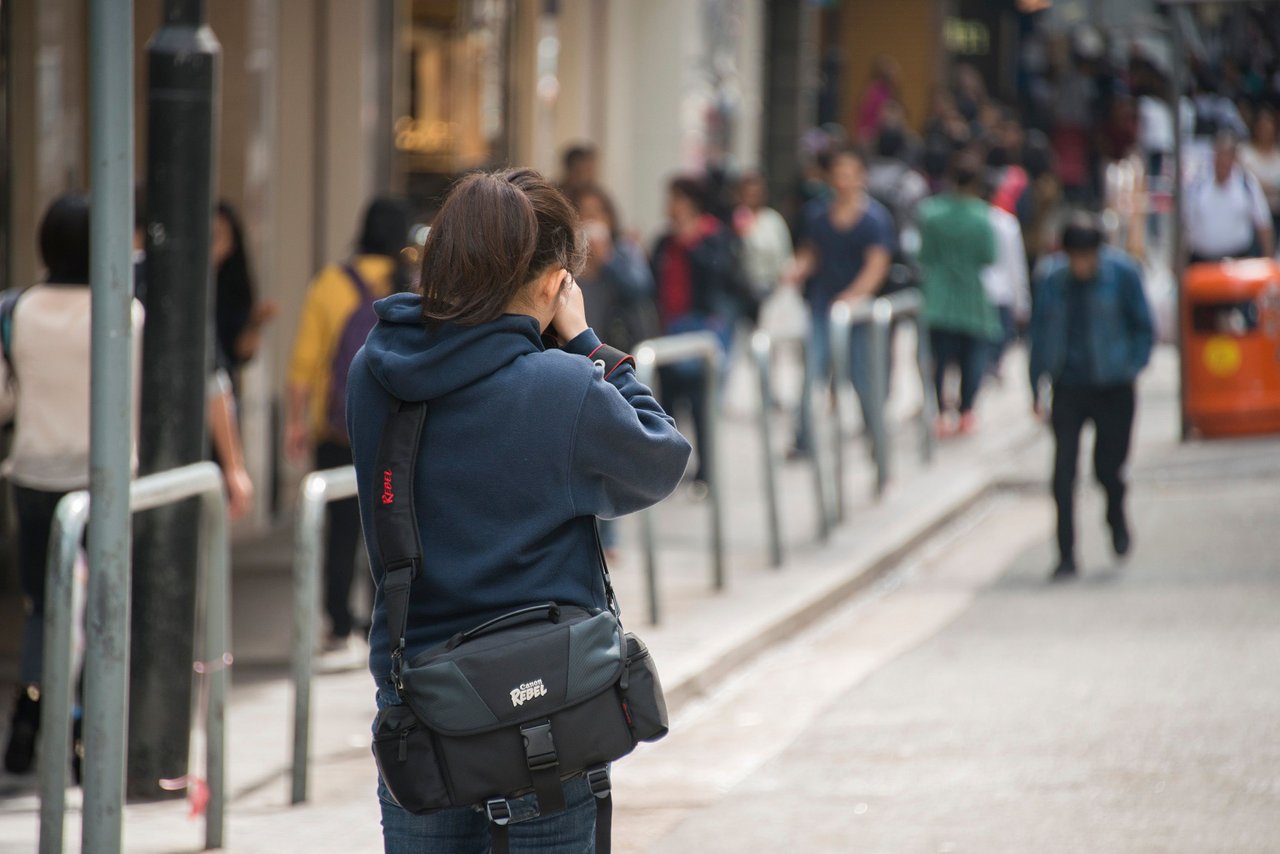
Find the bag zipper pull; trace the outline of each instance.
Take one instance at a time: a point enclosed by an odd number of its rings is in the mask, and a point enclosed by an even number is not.
[[[398,759],[401,763],[407,761],[407,742],[411,729],[406,729],[401,732],[398,748]]]

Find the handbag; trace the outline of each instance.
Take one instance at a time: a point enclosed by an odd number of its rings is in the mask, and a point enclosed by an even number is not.
[[[398,402],[389,417],[377,453],[373,520],[378,539],[388,623],[392,633],[391,676],[400,704],[381,709],[374,723],[373,752],[384,783],[398,805],[415,815],[468,805],[480,809],[490,822],[493,854],[507,854],[512,800],[533,792],[541,816],[565,810],[564,782],[585,776],[596,801],[596,852],[609,853],[612,806],[609,763],[630,753],[640,741],[658,741],[668,731],[668,715],[656,668],[642,640],[624,631],[597,531],[596,544],[608,607],[602,610],[535,601],[456,635],[405,662],[405,639],[411,586],[424,565],[412,489],[425,418],[426,404]]]

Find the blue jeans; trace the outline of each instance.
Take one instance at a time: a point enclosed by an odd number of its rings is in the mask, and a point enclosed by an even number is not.
[[[959,411],[962,416],[972,411],[985,371],[987,357],[991,344],[985,339],[965,333],[935,328],[929,331],[934,361],[935,375],[934,380],[937,411],[940,415],[947,411],[944,392],[945,379],[948,368],[954,364],[960,369],[961,381]]]
[[[485,815],[475,807],[459,807],[421,816],[409,813],[394,803],[383,781],[379,777],[377,790],[381,808],[385,854],[487,854],[490,850],[490,825]],[[566,810],[549,816],[538,816],[535,796],[531,794],[509,802],[512,815],[509,831],[510,851],[514,854],[595,854],[596,802],[584,777],[565,782]],[[377,695],[378,708],[400,703],[393,688],[380,683]]]
[[[811,313],[811,328],[807,344],[806,380],[803,384],[795,442],[796,450],[812,451],[812,426],[810,421],[813,404],[811,399],[814,387],[828,389],[831,366],[830,339],[828,312],[824,310]],[[868,423],[867,401],[871,392],[870,349],[870,327],[866,324],[857,324],[850,329],[850,378],[861,405],[864,423]]]

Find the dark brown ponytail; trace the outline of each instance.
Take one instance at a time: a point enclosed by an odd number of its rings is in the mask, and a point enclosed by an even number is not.
[[[533,169],[516,169],[493,173],[475,173],[460,180],[449,193],[434,222],[424,248],[421,275],[424,317],[433,323],[450,322],[470,326],[492,321],[501,315],[526,286],[552,266],[579,273],[585,256],[578,240],[578,219],[572,206],[560,192]]]

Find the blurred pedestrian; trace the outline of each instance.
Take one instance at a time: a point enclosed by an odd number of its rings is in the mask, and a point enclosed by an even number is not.
[[[729,233],[716,218],[704,212],[703,185],[692,177],[677,177],[669,182],[667,196],[667,229],[656,242],[651,257],[661,320],[665,334],[699,331],[714,331],[727,353],[733,330],[723,311],[733,292],[730,283],[734,261]],[[706,368],[700,361],[691,360],[664,367],[660,371],[663,408],[670,412],[688,405],[695,425],[698,463],[694,478],[695,495],[705,494],[709,469],[706,435],[709,420],[717,415],[708,411]]]
[[[831,307],[837,302],[856,303],[873,297],[885,283],[896,241],[892,213],[867,193],[865,159],[855,148],[842,148],[833,154],[829,174],[832,195],[830,201],[815,201],[805,208],[794,263],[786,281],[803,289],[811,320],[808,348],[808,382],[804,383],[792,457],[804,456],[812,452],[811,397],[815,384],[825,388],[831,365],[829,318]],[[866,423],[871,391],[869,332],[865,323],[852,328],[850,353],[841,357],[850,359],[850,373]]]
[[[260,347],[262,328],[277,314],[278,306],[272,302],[263,302],[257,299],[241,222],[235,209],[226,201],[220,201],[217,207],[212,229],[211,253],[215,274],[215,330],[220,364],[226,368],[238,388],[238,370],[255,357]]]
[[[1273,235],[1280,234],[1280,144],[1277,139],[1277,123],[1275,111],[1268,107],[1258,109],[1254,117],[1253,132],[1249,142],[1241,147],[1239,155],[1240,162],[1259,182],[1269,205],[1271,213]]]
[[[4,376],[0,381],[0,412],[15,425],[13,447],[3,469],[11,483],[18,524],[18,562],[25,610],[19,677],[4,763],[10,773],[26,773],[32,765],[40,717],[39,709],[43,656],[43,615],[48,546],[56,505],[68,493],[89,488],[91,294],[89,286],[90,242],[90,202],[87,195],[71,192],[56,199],[45,212],[39,231],[39,248],[47,273],[45,281],[20,292],[7,292],[0,332],[3,336]],[[136,428],[143,309],[135,299],[131,305],[134,424]]]
[[[1191,183],[1185,194],[1185,230],[1188,249],[1192,263],[1215,262],[1227,258],[1272,257],[1275,248],[1270,207],[1258,179],[1239,165],[1237,157],[1238,139],[1231,131],[1220,131],[1214,139],[1212,170]]]
[[[916,256],[919,250],[919,235],[918,220],[920,203],[932,193],[928,179],[912,165],[906,130],[896,126],[885,126],[880,132],[873,155],[867,165],[866,188],[871,197],[882,204],[892,217],[894,242],[890,270],[879,293],[888,294],[919,285]]]
[[[310,283],[300,317],[289,370],[285,443],[287,454],[295,464],[310,460],[316,469],[328,469],[352,464],[345,409],[348,373],[352,360],[376,321],[372,303],[398,290],[400,254],[408,241],[409,218],[402,202],[380,197],[368,205],[354,255],[344,262],[324,267]],[[327,512],[327,538],[325,546],[325,606],[330,625],[323,650],[342,656],[359,651],[349,643],[356,623],[349,605],[361,522],[355,498],[330,503]]]
[[[1019,221],[1011,212],[989,203],[988,212],[996,243],[996,260],[982,271],[984,289],[988,299],[998,312],[1000,323],[1000,336],[993,344],[987,369],[988,373],[997,379],[1001,378],[1001,365],[1006,348],[1016,336],[1019,325],[1029,320],[1030,302],[1027,256]],[[997,192],[999,177],[989,173],[986,186],[988,199]]]
[[[568,201],[536,171],[469,174],[452,189],[436,218],[423,252],[422,295],[400,294],[378,304],[379,321],[351,369],[349,418],[368,550],[378,570],[369,662],[380,710],[403,703],[391,677],[393,643],[401,629],[406,661],[460,633],[535,602],[602,611],[608,605],[594,541],[594,517],[632,513],[660,501],[678,485],[691,450],[625,358],[601,368],[603,344],[587,324],[583,293],[571,276],[582,264],[576,217]],[[425,436],[413,481],[399,486],[415,492],[427,565],[410,587],[401,624],[392,622],[373,522],[373,502],[384,500],[382,473],[375,477],[376,455],[389,414],[399,401],[426,401]],[[584,776],[564,781],[564,809],[554,812],[531,795],[510,800],[510,849],[522,852],[594,852],[598,801]],[[417,816],[395,804],[381,778],[378,786],[385,850],[390,853],[490,851],[497,828],[478,808],[460,807]],[[539,335],[550,330],[563,342],[563,351],[544,351]]]
[[[604,190],[593,186],[581,190],[569,197],[578,214],[587,251],[584,268],[576,280],[585,293],[589,324],[600,335],[622,349],[628,350],[644,339],[661,334],[661,325],[656,310],[653,274],[643,250],[628,236],[619,223],[614,202]]]
[[[562,172],[559,184],[559,190],[571,197],[576,193],[599,185],[599,156],[596,147],[589,143],[579,143],[565,149],[562,156]]]
[[[869,82],[858,111],[858,117],[855,129],[855,137],[861,144],[869,144],[876,138],[881,128],[886,106],[899,98],[899,80],[901,72],[899,63],[890,56],[880,55],[873,60]]]
[[[985,294],[982,272],[997,260],[996,243],[988,206],[982,199],[983,171],[976,153],[967,150],[956,157],[951,170],[951,190],[925,201],[921,207],[921,262],[925,304],[924,315],[928,325],[935,364],[934,388],[937,400],[939,436],[970,432],[975,428],[974,407],[991,344],[1000,338],[1001,330],[998,313]],[[949,367],[957,367],[961,377],[957,423],[950,418],[945,382]]]
[[[1087,421],[1095,427],[1094,474],[1106,493],[1106,515],[1116,555],[1125,556],[1131,548],[1131,533],[1124,507],[1125,489],[1123,470],[1128,454],[1135,409],[1135,380],[1149,360],[1155,335],[1138,263],[1119,250],[1102,246],[1102,230],[1092,215],[1080,214],[1069,219],[1060,241],[1066,256],[1055,258],[1038,284],[1030,331],[1030,372],[1034,412],[1043,416],[1042,378],[1052,381],[1051,423],[1056,441],[1052,492],[1057,506],[1057,540],[1060,558],[1052,576],[1056,581],[1074,578],[1077,572],[1074,525],[1074,493],[1081,430]]]
[[[756,300],[762,303],[773,294],[792,261],[793,248],[790,230],[781,214],[767,205],[767,186],[763,176],[757,172],[748,172],[741,177],[738,187],[738,203],[733,215],[733,225],[742,244],[742,260],[743,272]]]

